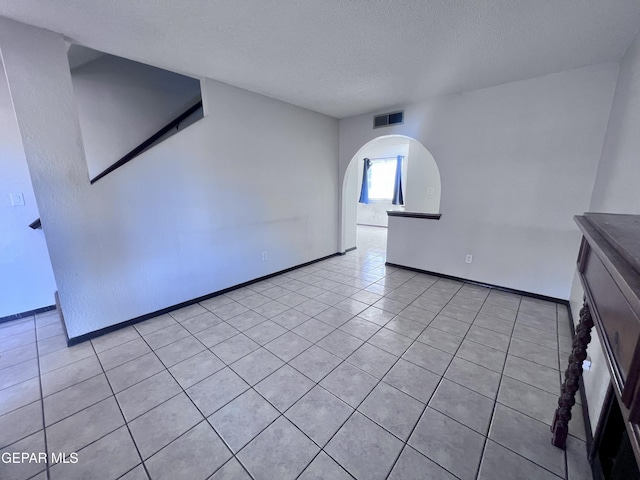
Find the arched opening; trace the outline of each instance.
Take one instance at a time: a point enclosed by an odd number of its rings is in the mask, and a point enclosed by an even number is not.
[[[372,225],[387,228],[387,210],[397,210],[420,213],[440,213],[441,184],[439,169],[432,155],[419,141],[405,135],[388,135],[375,138],[363,145],[355,154],[350,161],[343,180],[341,209],[342,219],[340,239],[342,252],[356,247],[358,225]],[[389,201],[375,201],[368,204],[359,203],[365,158],[383,160],[396,158],[399,154],[404,157],[402,173],[402,187],[405,205],[394,205]]]

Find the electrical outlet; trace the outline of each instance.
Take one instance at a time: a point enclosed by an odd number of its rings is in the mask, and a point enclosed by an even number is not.
[[[427,195],[434,195],[435,193],[435,188],[433,187],[427,187]]]
[[[262,252],[262,260],[263,262],[268,260],[268,256],[267,252]]]
[[[465,258],[465,262],[469,264],[471,264],[473,259],[473,256],[471,254],[467,254]]]

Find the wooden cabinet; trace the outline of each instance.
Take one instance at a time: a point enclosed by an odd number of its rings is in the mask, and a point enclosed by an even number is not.
[[[638,463],[640,464],[640,374],[640,215],[626,215],[588,213],[574,218],[583,235],[578,261],[578,271],[585,294],[584,305],[580,313],[580,321],[576,329],[576,334],[552,428],[554,445],[564,448],[569,420],[579,379],[582,374],[582,362],[585,357],[592,327],[596,328],[606,359],[613,386]]]

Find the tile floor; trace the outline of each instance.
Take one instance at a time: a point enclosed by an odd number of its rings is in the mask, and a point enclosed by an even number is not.
[[[463,283],[384,266],[386,229],[360,226],[357,250],[138,324],[67,349],[56,312],[0,325],[0,452],[78,452],[78,463],[0,464],[0,479],[13,479],[252,479],[483,479],[590,479],[586,458],[581,412],[576,409],[566,453],[550,445],[549,427],[560,386],[559,359],[563,369],[571,343],[566,310],[563,306]]]

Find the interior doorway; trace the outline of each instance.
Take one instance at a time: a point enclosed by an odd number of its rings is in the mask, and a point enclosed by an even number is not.
[[[440,198],[441,186],[439,169],[432,155],[419,141],[405,135],[387,135],[378,137],[368,142],[359,149],[352,158],[346,170],[343,182],[342,199],[341,251],[347,251],[359,246],[362,241],[371,246],[372,238],[376,238],[379,245],[382,240],[386,251],[386,244],[388,221],[387,211],[401,211],[427,213],[440,213]],[[396,175],[400,171],[400,190],[402,194],[402,202],[394,201],[393,194],[397,194],[398,187],[393,188],[397,182]],[[367,199],[362,196],[364,183],[367,183]],[[376,236],[375,229],[382,229]]]

